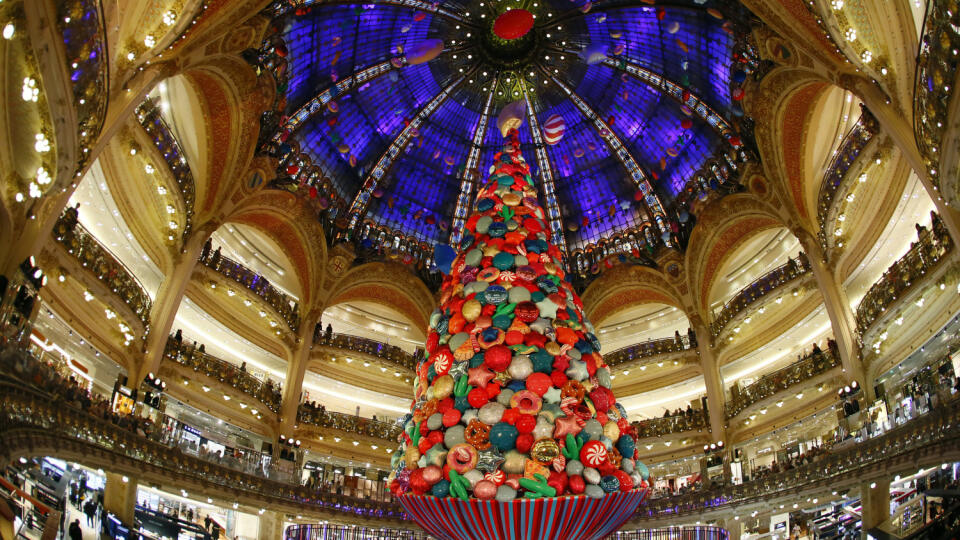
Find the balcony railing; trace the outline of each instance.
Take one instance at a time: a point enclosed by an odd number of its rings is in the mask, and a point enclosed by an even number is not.
[[[766,475],[760,479],[746,482],[742,484],[695,491],[682,495],[652,500],[639,510],[639,520],[674,518],[681,515],[698,514],[714,509],[738,507],[753,503],[760,503],[813,488],[836,489],[844,483],[851,484],[858,482],[868,473],[884,467],[886,463],[897,462],[913,468],[938,464],[945,460],[944,453],[960,447],[960,400],[954,399],[942,407],[872,439],[827,454],[816,460],[788,471]]]
[[[942,147],[944,135],[950,124],[948,120],[950,104],[956,93],[954,83],[957,76],[957,57],[955,52],[960,46],[960,13],[955,2],[934,0],[928,1],[915,74],[914,127],[915,137],[929,174],[935,185],[941,188],[940,154],[947,150]],[[952,199],[956,194],[946,190],[945,195]]]
[[[238,497],[312,509],[345,512],[372,518],[409,519],[398,505],[345,497],[248,474],[190,455],[76,407],[60,391],[51,394],[18,380],[1,377],[0,382],[0,438],[6,443],[0,447],[0,454],[53,448],[75,455],[84,456],[93,465],[112,463],[135,467],[168,478],[226,490]],[[716,508],[756,503],[811,488],[826,488],[855,483],[888,463],[900,463],[914,467],[938,464],[950,458],[947,453],[960,447],[960,399],[954,398],[928,413],[874,438],[827,453],[816,460],[793,469],[734,486],[725,486],[652,501],[638,511],[638,520],[659,519],[704,512]],[[24,370],[4,363],[2,372],[18,373]],[[13,355],[4,350],[0,359],[7,363]],[[51,382],[41,377],[44,385],[50,386]],[[26,380],[35,379],[27,372]]]
[[[355,352],[375,357],[391,363],[410,371],[416,371],[418,361],[417,357],[396,346],[366,338],[344,334],[333,333],[329,336],[325,335],[319,336],[314,340],[314,346],[327,346]]]
[[[340,430],[366,436],[382,439],[392,444],[396,443],[398,437],[403,431],[402,426],[394,422],[387,422],[315,408],[302,403],[298,408],[297,420],[299,424]]]
[[[613,367],[646,358],[651,358],[661,355],[686,351],[695,349],[697,345],[695,337],[691,343],[690,336],[682,336],[678,339],[674,337],[651,340],[625,347],[604,355],[604,360],[609,366]]]
[[[918,239],[906,254],[890,266],[881,277],[866,293],[856,310],[857,328],[862,336],[883,313],[917,281],[921,279],[930,271],[937,267],[942,260],[953,248],[953,241],[939,217],[935,217],[931,230],[921,232]]]
[[[841,362],[839,356],[834,351],[827,350],[812,354],[790,365],[761,377],[753,383],[741,390],[739,394],[725,404],[726,418],[733,418],[752,405],[796,385],[809,380],[836,367],[840,366]]]
[[[88,464],[105,466],[109,463],[136,467],[154,475],[160,475],[171,481],[188,482],[257,502],[300,507],[307,511],[316,510],[351,514],[371,518],[398,520],[406,519],[406,515],[397,504],[355,498],[311,489],[292,482],[272,479],[242,471],[185,453],[179,447],[166,445],[136,431],[122,428],[97,416],[83,411],[57,397],[11,380],[0,381],[0,435],[5,443],[1,451],[55,448],[76,456],[84,456]]]
[[[275,413],[279,413],[282,400],[281,386],[264,382],[234,364],[202,352],[190,345],[180,344],[172,337],[167,340],[165,348],[165,358],[231,386],[237,390],[263,403],[267,408]]]
[[[690,415],[682,414],[636,421],[632,423],[636,430],[639,438],[657,437],[697,430],[701,430],[707,428],[709,424],[709,420],[706,411],[702,410],[694,410]]]
[[[819,240],[825,251],[830,243],[827,230],[827,222],[831,209],[835,203],[838,191],[846,179],[848,172],[856,161],[859,155],[876,134],[878,127],[877,121],[868,110],[864,108],[859,120],[847,134],[839,146],[824,175],[818,198],[818,204]]]
[[[63,38],[65,65],[72,87],[77,126],[77,170],[83,170],[90,157],[89,149],[93,148],[103,128],[105,120],[109,95],[108,50],[106,42],[106,27],[103,20],[102,6],[99,0],[64,0],[56,3],[57,9],[56,24]]]
[[[762,276],[739,291],[716,312],[714,320],[710,325],[711,333],[714,337],[719,336],[727,324],[750,305],[775,291],[782,286],[800,278],[810,271],[809,261],[803,255],[790,262],[786,263]]]
[[[68,252],[76,258],[81,265],[88,269],[107,287],[119,296],[139,318],[145,327],[149,327],[150,313],[152,302],[144,287],[129,269],[125,266],[105,247],[101,244],[77,222],[75,213],[68,209],[59,219],[53,229],[53,237],[66,248]]]
[[[171,129],[164,120],[160,110],[152,99],[146,99],[137,109],[137,118],[142,127],[151,138],[154,144],[166,163],[178,187],[185,209],[185,219],[182,237],[186,238],[191,234],[195,199],[195,182],[185,155]]]
[[[240,263],[227,257],[221,256],[219,251],[208,253],[206,257],[200,256],[199,262],[240,284],[261,298],[277,312],[292,331],[297,332],[300,323],[299,307],[296,301],[269,283],[267,279]]]

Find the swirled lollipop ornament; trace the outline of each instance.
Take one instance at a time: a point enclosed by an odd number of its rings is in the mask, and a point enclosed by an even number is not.
[[[406,422],[400,449],[394,453],[390,488],[420,525],[438,538],[462,540],[488,538],[591,539],[610,535],[633,515],[648,489],[637,463],[636,434],[611,390],[611,373],[599,353],[600,347],[591,324],[584,316],[582,302],[565,276],[559,249],[548,241],[549,233],[529,167],[521,154],[517,130],[511,127],[502,151],[497,154],[488,179],[478,195],[442,287],[440,306],[431,316],[425,358],[417,367],[412,410]]]

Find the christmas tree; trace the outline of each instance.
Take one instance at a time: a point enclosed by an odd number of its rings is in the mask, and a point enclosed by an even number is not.
[[[646,468],[636,462],[636,434],[611,390],[611,372],[602,359],[594,329],[584,315],[582,302],[565,276],[560,249],[548,242],[549,233],[529,168],[520,151],[517,130],[512,129],[480,192],[450,268],[442,285],[441,305],[431,316],[425,359],[420,363],[414,384],[415,401],[406,423],[400,451],[394,453],[390,488],[394,493],[500,501],[578,495],[598,498],[646,486]]]

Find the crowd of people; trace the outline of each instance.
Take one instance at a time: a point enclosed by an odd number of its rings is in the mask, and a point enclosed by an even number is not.
[[[394,441],[403,429],[395,423],[377,419],[376,415],[369,419],[356,415],[351,415],[335,412],[327,411],[323,404],[318,404],[314,401],[302,402],[298,409],[297,418],[299,423],[331,428]]]

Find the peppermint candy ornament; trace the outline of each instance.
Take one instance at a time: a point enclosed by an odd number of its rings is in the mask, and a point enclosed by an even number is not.
[[[581,449],[580,454],[580,461],[586,465],[586,466],[595,468],[604,464],[608,458],[608,454],[605,445],[598,440],[593,440],[585,443]]]

